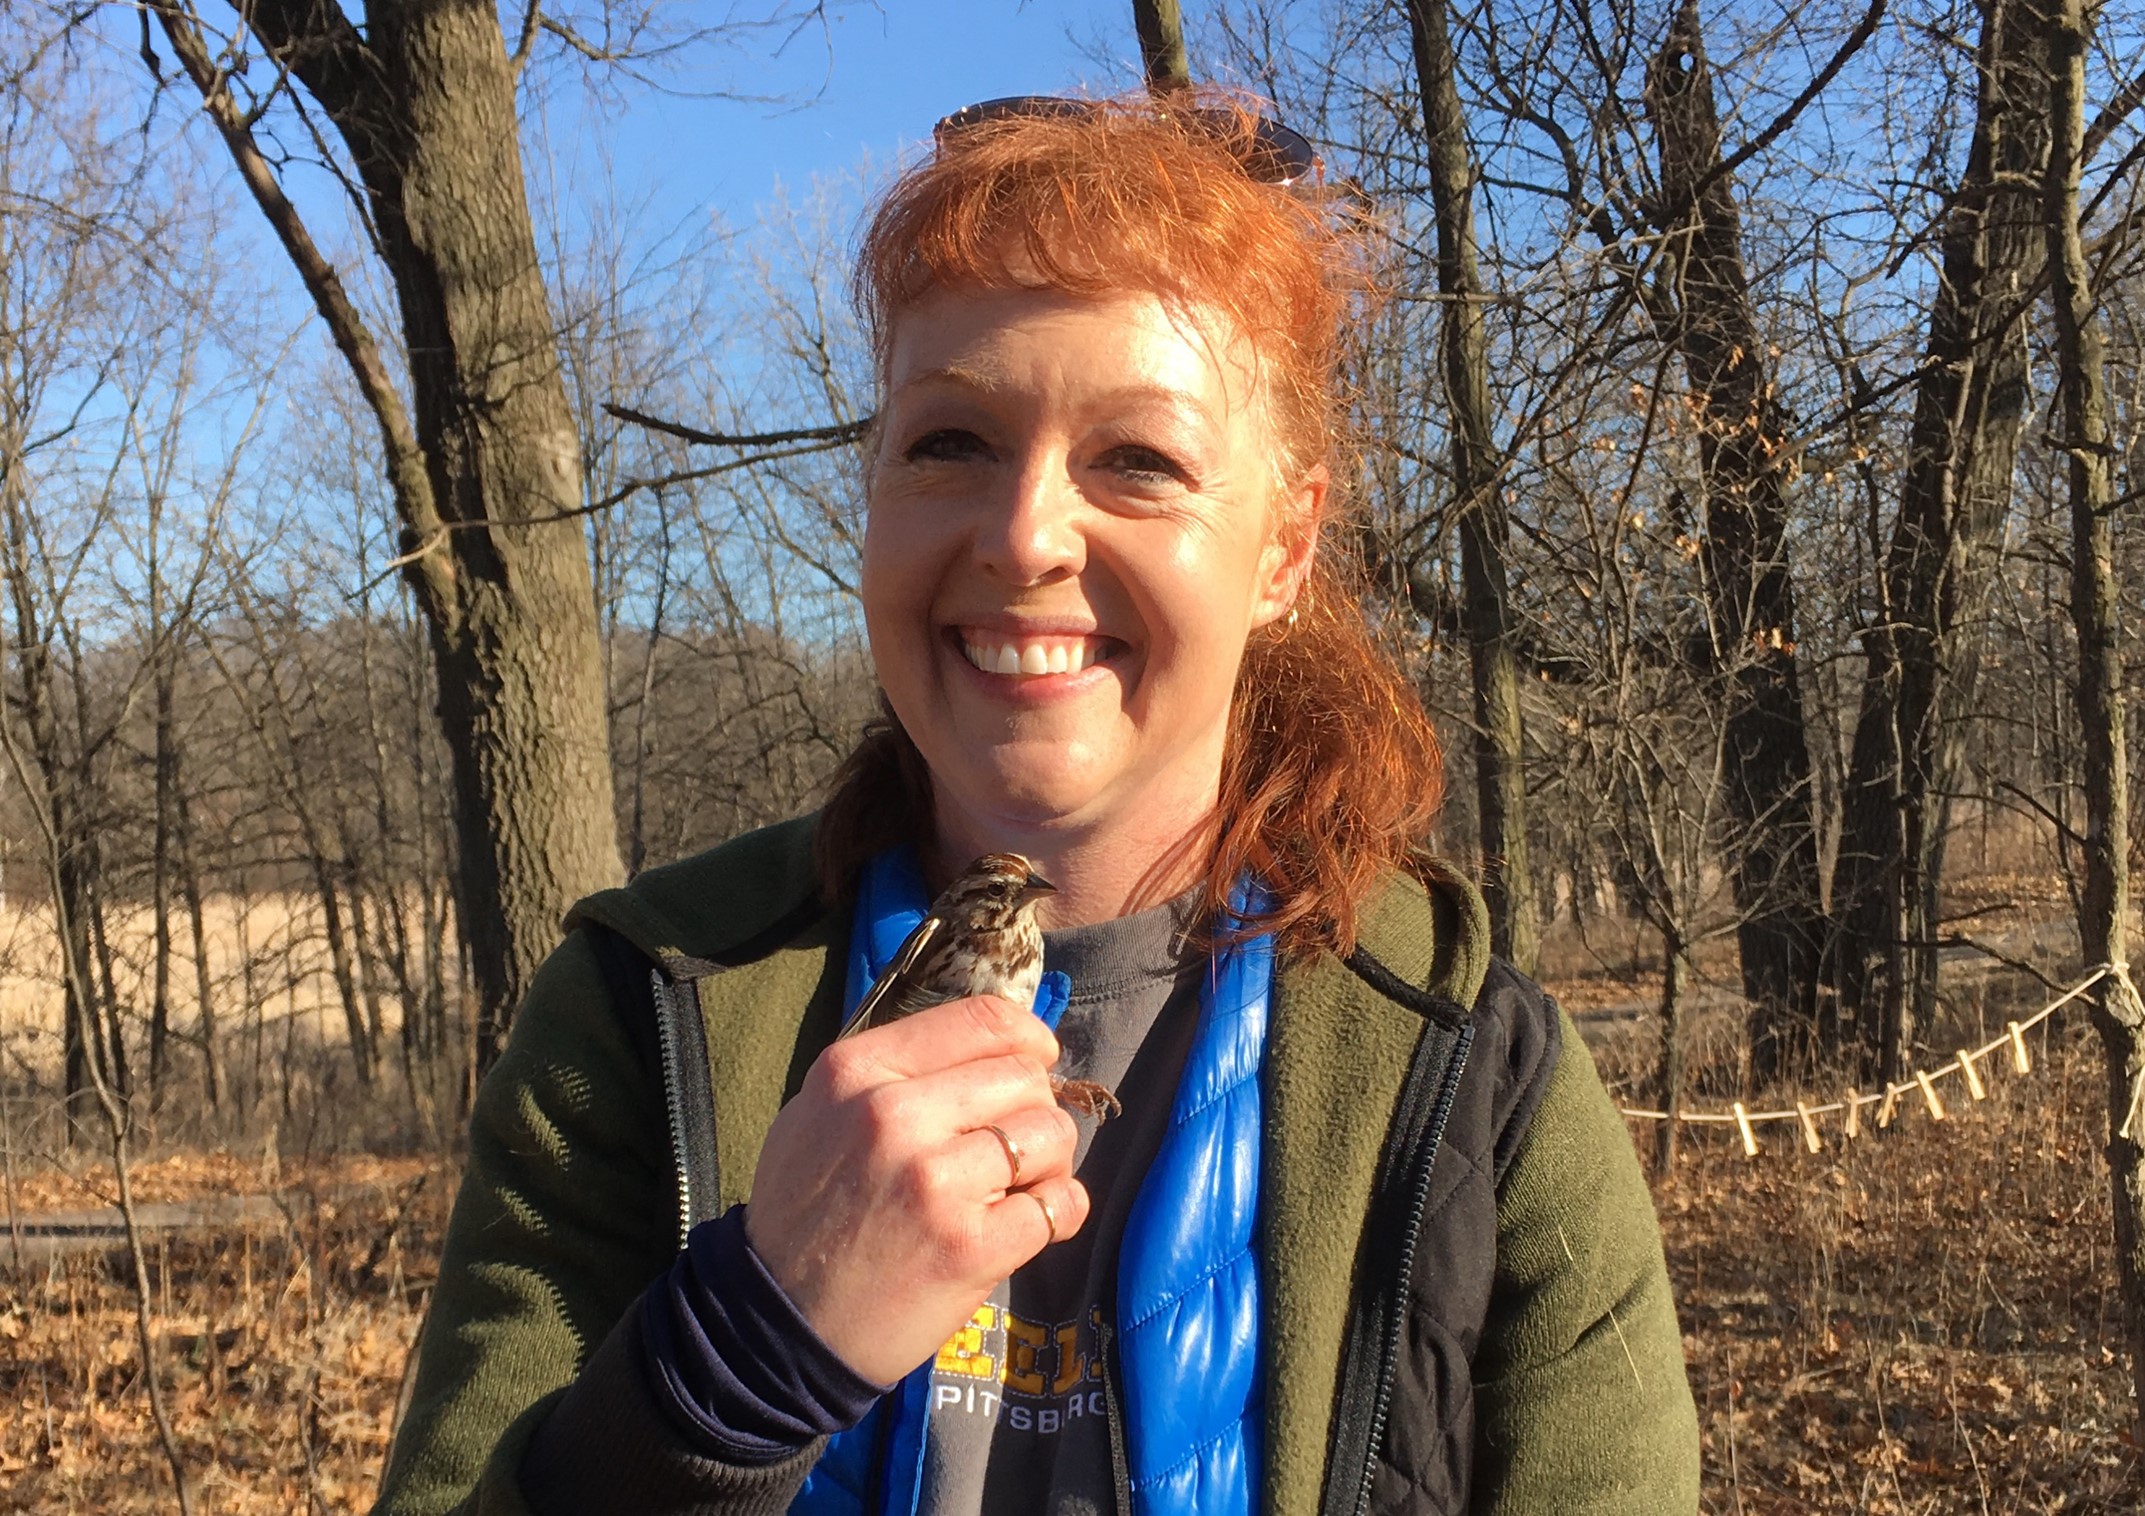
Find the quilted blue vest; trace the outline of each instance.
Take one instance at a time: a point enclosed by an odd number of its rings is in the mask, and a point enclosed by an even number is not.
[[[1263,1402],[1258,1372],[1261,1301],[1257,1254],[1261,1125],[1260,1083],[1272,980],[1272,938],[1261,936],[1230,944],[1213,959],[1202,987],[1192,1048],[1174,1098],[1171,1124],[1134,1200],[1119,1249],[1115,1328],[1134,1516],[1248,1516],[1259,1507]],[[917,1515],[928,1426],[931,1364],[926,1363],[890,1392],[860,1425],[834,1437],[789,1509],[795,1516]],[[852,1009],[926,911],[929,897],[913,854],[900,848],[875,859],[860,879],[846,983],[846,1007]],[[1038,992],[1036,1013],[1055,1028],[1071,989],[1063,974],[1048,974]],[[1265,896],[1248,881],[1233,894],[1230,908],[1241,918],[1261,910]]]

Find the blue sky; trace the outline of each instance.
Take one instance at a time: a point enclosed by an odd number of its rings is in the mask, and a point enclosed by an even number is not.
[[[868,158],[883,163],[926,138],[934,121],[963,105],[992,96],[1120,86],[1133,80],[1137,54],[1129,0],[884,0],[880,7],[853,3],[825,31],[798,35],[778,57],[760,43],[735,52],[706,50],[664,80],[680,94],[621,84],[614,110],[601,113],[560,93],[551,118],[607,157],[630,204],[645,190],[661,191],[664,202],[717,209],[733,225],[746,225],[780,185],[799,191],[816,175],[845,173]],[[737,92],[782,97],[774,101],[692,98],[685,90]],[[1107,63],[1089,54],[1098,40],[1110,51]]]

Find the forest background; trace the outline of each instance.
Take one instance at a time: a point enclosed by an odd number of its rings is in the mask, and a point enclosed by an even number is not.
[[[808,805],[874,702],[856,605],[857,441],[872,391],[844,281],[857,208],[945,111],[992,94],[1222,85],[1249,92],[1317,142],[1336,200],[1366,218],[1380,299],[1350,354],[1360,444],[1342,547],[1364,559],[1363,609],[1410,662],[1446,739],[1450,796],[1436,845],[1479,870],[1503,950],[1560,991],[1628,1106],[1657,1185],[1707,1437],[1708,1501],[1721,1510],[2128,1510],[2142,1498],[2132,1429],[2145,1337],[2137,1119],[2145,1014],[2127,980],[2129,751],[2145,453],[2145,8],[2129,0],[1837,0],[1245,3],[871,9],[867,4],[256,0],[243,8],[0,0],[0,1102],[9,1228],[0,1374],[0,1498],[23,1510],[354,1508],[368,1498],[423,1305],[466,1103],[573,897]],[[2090,975],[2085,1015],[2058,1013],[2006,1070],[1955,1061]],[[1728,1109],[1824,1107],[1846,1090],[1865,1103],[1777,1124],[1749,1161]],[[1916,1081],[1953,1058],[1949,1095]]]

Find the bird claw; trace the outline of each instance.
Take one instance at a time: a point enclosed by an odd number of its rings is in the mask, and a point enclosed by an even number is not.
[[[1091,1117],[1099,1123],[1122,1114],[1121,1104],[1108,1089],[1095,1082],[1083,1080],[1064,1080],[1053,1078],[1051,1082],[1053,1093],[1059,1101],[1070,1109]]]

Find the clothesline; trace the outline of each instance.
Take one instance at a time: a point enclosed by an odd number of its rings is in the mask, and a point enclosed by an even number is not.
[[[2125,963],[2095,965],[2081,980],[2028,1017],[2007,1022],[2005,1032],[1976,1048],[1961,1048],[1948,1063],[1915,1072],[1902,1082],[1888,1083],[1882,1091],[1867,1092],[1851,1089],[1842,1097],[1820,1102],[1798,1100],[1788,1108],[1750,1111],[1738,1100],[1726,1111],[1679,1111],[1675,1119],[1688,1124],[1733,1124],[1739,1129],[1746,1155],[1755,1156],[1758,1151],[1754,1128],[1768,1123],[1795,1122],[1801,1126],[1804,1145],[1813,1153],[1823,1148],[1815,1118],[1844,1113],[1846,1136],[1860,1135],[1862,1108],[1877,1105],[1876,1125],[1889,1126],[1901,1096],[1919,1095],[1933,1119],[1944,1120],[1947,1114],[1935,1083],[1953,1076],[1963,1076],[1972,1100],[1986,1099],[1987,1089],[1981,1072],[1984,1061],[2007,1050],[2017,1073],[2031,1073],[2032,1058],[2023,1035],[2106,979],[2114,978],[2134,998],[2137,994]],[[1670,1119],[1668,1111],[1624,1106],[1621,1113],[1628,1118],[1659,1121]],[[2145,1075],[2141,1075],[2122,1134],[2126,1136],[2145,1099]]]

